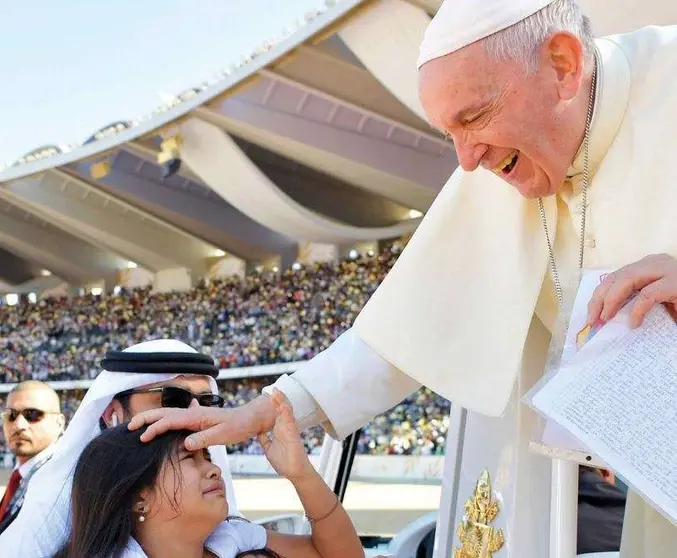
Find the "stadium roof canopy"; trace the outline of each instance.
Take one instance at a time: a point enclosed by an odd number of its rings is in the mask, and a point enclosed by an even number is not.
[[[326,3],[237,64],[220,70],[219,77],[177,94],[174,100],[146,116],[123,115],[74,145],[44,145],[0,170],[0,292],[30,292],[64,280],[77,286],[111,274],[133,261],[151,271],[174,267],[194,268],[200,260],[225,252],[249,261],[264,261],[276,255],[293,262],[300,243],[348,244],[396,237],[412,232],[457,163],[452,145],[429,128],[417,99],[415,61],[420,36],[441,2],[437,0],[339,0]],[[677,23],[677,4],[666,1],[616,0],[612,2],[581,0],[599,34],[630,30],[647,23]]]

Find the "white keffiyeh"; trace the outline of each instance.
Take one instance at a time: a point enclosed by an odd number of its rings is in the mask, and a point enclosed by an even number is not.
[[[51,558],[65,543],[70,531],[70,501],[72,478],[77,461],[87,444],[100,433],[99,419],[106,408],[116,394],[126,390],[175,378],[178,374],[159,374],[111,372],[104,370],[99,375],[89,389],[64,434],[58,442],[53,456],[31,479],[22,508],[17,518],[0,537],[1,558]],[[236,556],[230,551],[240,543],[246,546],[238,551],[257,549],[265,545],[266,536],[263,527],[243,523],[243,528],[223,522],[211,536],[225,547],[223,557]],[[209,448],[213,462],[221,469],[226,486],[227,498],[231,515],[238,514],[229,464],[224,445]],[[139,344],[129,348],[124,352],[155,353],[197,353],[189,346],[177,340],[156,340]],[[216,381],[210,377],[211,392],[218,393]]]

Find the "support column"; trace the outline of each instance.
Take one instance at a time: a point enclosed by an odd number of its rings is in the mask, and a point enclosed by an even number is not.
[[[207,278],[212,279],[234,277],[244,278],[246,271],[247,264],[245,260],[236,257],[231,255],[226,255],[221,257],[209,258],[207,261]]]
[[[187,291],[191,289],[193,285],[193,276],[192,272],[189,268],[179,267],[160,270],[155,275],[153,283],[153,292],[162,293],[176,291]]]
[[[308,242],[299,244],[297,262],[304,264],[310,264],[320,262],[336,262],[339,258],[339,246],[334,244],[309,243]]]
[[[56,286],[46,289],[37,294],[39,299],[54,298],[70,298],[77,295],[77,290],[78,289],[67,283],[62,283]]]
[[[129,267],[122,270],[118,271],[117,275],[116,284],[121,287],[127,289],[143,288],[153,283],[156,275],[152,272],[142,267]],[[115,285],[112,285],[109,290],[113,289]]]

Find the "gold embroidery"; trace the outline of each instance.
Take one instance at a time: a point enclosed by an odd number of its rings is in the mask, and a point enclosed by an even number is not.
[[[457,529],[457,535],[462,545],[455,550],[454,558],[493,558],[493,553],[500,550],[504,544],[504,536],[502,530],[495,530],[491,524],[499,513],[499,504],[492,496],[490,476],[488,471],[484,470],[478,479],[473,497],[465,503],[465,516]]]

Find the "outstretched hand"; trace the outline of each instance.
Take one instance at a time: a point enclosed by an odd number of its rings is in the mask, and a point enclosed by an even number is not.
[[[143,412],[133,417],[127,427],[131,430],[137,430],[149,425],[140,438],[142,442],[148,442],[160,435],[172,430],[191,430],[196,433],[186,437],[185,446],[189,451],[201,450],[210,446],[239,443],[268,430],[274,425],[275,411],[269,397],[262,396],[241,407],[230,409],[206,407],[199,406],[194,399],[188,409],[169,408],[159,408]]]
[[[272,403],[276,410],[276,419],[272,432],[259,434],[258,439],[270,464],[278,474],[293,481],[315,471],[309,460],[295,420],[293,414],[292,407],[281,392],[275,390],[271,398]]]
[[[639,327],[647,313],[655,306],[662,303],[677,321],[677,260],[671,256],[664,254],[648,256],[639,261],[624,267],[608,275],[596,289],[588,306],[588,324],[610,321],[626,303],[632,295],[636,294],[630,309],[631,327]]]

